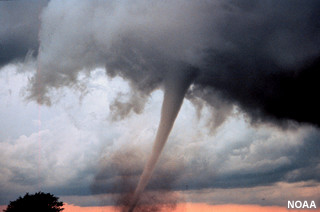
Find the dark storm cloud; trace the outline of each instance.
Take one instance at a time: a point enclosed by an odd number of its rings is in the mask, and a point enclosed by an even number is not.
[[[79,71],[89,71],[96,67],[105,66],[108,75],[112,77],[120,76],[128,80],[139,98],[132,98],[129,104],[115,102],[112,107],[120,106],[119,113],[114,117],[122,118],[132,111],[141,112],[145,101],[153,90],[162,86],[167,79],[170,72],[182,72],[191,68],[196,70],[194,84],[187,97],[200,105],[204,103],[216,109],[212,128],[221,125],[230,112],[234,103],[251,116],[253,122],[257,123],[269,121],[285,124],[291,120],[319,125],[318,104],[314,99],[319,88],[317,81],[319,76],[320,40],[320,4],[318,0],[298,1],[246,1],[192,1],[158,2],[141,0],[128,3],[124,1],[109,2],[97,1],[86,1],[65,3],[61,1],[51,1],[42,16],[42,28],[40,32],[40,50],[38,58],[40,74],[35,76],[32,80],[30,99],[35,99],[41,103],[50,104],[49,91],[53,88],[76,85]]]
[[[201,73],[196,83],[199,89],[211,88],[221,92],[221,96],[241,106],[243,110],[249,113],[254,120],[259,122],[272,119],[291,119],[301,122],[309,122],[319,126],[320,120],[318,109],[320,105],[315,99],[316,94],[320,88],[318,84],[320,64],[320,23],[319,19],[320,6],[319,2],[313,1],[301,2],[297,1],[283,2],[268,1],[243,4],[251,8],[240,6],[244,1],[239,1],[239,11],[232,7],[233,11],[218,29],[225,39],[226,48],[214,50],[210,49],[206,57],[207,62],[201,69]]]
[[[34,0],[28,1],[0,1],[0,26],[1,24],[0,33],[0,67],[10,62],[24,59],[28,53],[33,54],[31,55],[36,56],[38,52],[38,48],[39,44],[38,39],[38,34],[40,26],[40,13],[42,8],[47,4],[47,0]]]
[[[319,87],[320,37],[320,4],[317,0],[299,1],[237,1],[163,2],[159,3],[155,2],[135,1],[130,4],[123,2],[110,2],[88,1],[64,3],[60,1],[51,1],[42,18],[39,14],[48,1],[32,0],[34,1],[0,1],[1,22],[0,37],[0,67],[11,61],[24,59],[28,52],[37,57],[40,39],[41,49],[39,60],[42,76],[34,78],[31,98],[38,98],[39,102],[50,102],[47,92],[52,87],[59,87],[74,84],[80,69],[106,65],[108,76],[120,76],[130,81],[137,94],[126,103],[114,102],[112,109],[119,108],[114,117],[122,118],[132,111],[140,113],[147,97],[153,90],[161,86],[168,72],[179,71],[190,65],[198,70],[195,85],[186,96],[196,102],[202,101],[215,108],[212,124],[213,128],[220,125],[230,113],[232,103],[240,106],[255,122],[284,120],[291,119],[300,122],[307,122],[319,125],[319,102],[314,100]],[[40,20],[43,25],[39,38]],[[211,97],[218,95],[222,101]],[[84,24],[91,27],[83,28]]]

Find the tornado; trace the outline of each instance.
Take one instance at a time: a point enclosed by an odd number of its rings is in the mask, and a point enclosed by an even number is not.
[[[165,84],[164,95],[162,107],[161,112],[161,117],[156,136],[154,142],[151,154],[145,166],[142,174],[140,177],[139,181],[129,205],[130,206],[123,211],[129,212],[133,212],[139,200],[140,196],[144,190],[148,183],[152,175],[160,155],[163,149],[174,124],[176,118],[178,114],[184,99],[185,94],[193,80],[195,74],[195,70],[189,70],[179,73],[172,73],[168,78]]]

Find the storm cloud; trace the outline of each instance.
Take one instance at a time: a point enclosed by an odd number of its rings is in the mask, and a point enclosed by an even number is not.
[[[40,14],[42,9],[46,6],[47,2],[46,0],[33,0],[29,1],[0,1],[0,26],[1,24],[0,33],[0,67],[9,63],[24,60],[28,54],[36,57],[38,52],[39,45],[38,38],[38,34],[40,27]]]
[[[178,1],[172,2],[138,1],[130,2],[122,1],[112,2],[90,1],[73,2],[51,1],[43,12],[40,36],[40,47],[38,59],[40,73],[33,78],[33,85],[30,98],[35,99],[42,103],[50,103],[50,99],[47,95],[48,89],[74,85],[80,71],[89,71],[98,66],[105,66],[107,74],[112,77],[119,76],[129,80],[134,91],[142,93],[139,101],[143,101],[155,89],[161,87],[170,72],[181,72],[189,68],[197,70],[193,87],[190,91],[188,97],[201,99],[209,105],[215,106],[205,94],[218,93],[225,105],[232,104],[238,105],[251,116],[252,120],[257,122],[290,119],[300,122],[307,122],[319,125],[319,118],[316,111],[319,106],[313,98],[320,86],[315,82],[318,77],[320,47],[319,1],[281,1],[243,1]],[[220,117],[222,123],[226,115]]]
[[[2,18],[3,26],[1,32],[1,65],[23,57],[32,50],[38,61],[38,73],[33,77],[29,98],[42,103],[51,104],[49,90],[77,84],[77,79],[80,72],[89,72],[97,67],[106,67],[107,74],[112,77],[119,76],[129,81],[138,98],[131,98],[131,103],[122,103],[116,102],[112,105],[121,105],[118,117],[124,118],[130,111],[141,112],[145,102],[152,91],[162,87],[170,72],[181,72],[191,68],[197,70],[194,81],[194,85],[186,97],[213,106],[216,112],[213,126],[219,126],[225,119],[231,110],[230,104],[240,106],[251,118],[253,122],[271,121],[286,125],[287,119],[319,125],[319,117],[316,111],[320,104],[313,100],[319,87],[317,82],[320,56],[320,25],[319,21],[320,5],[317,0],[299,1],[263,1],[259,0],[223,1],[150,1],[138,0],[129,2],[125,1],[49,1],[39,16],[41,9],[47,2],[43,1],[21,2],[1,2]]]
[[[170,189],[179,190],[213,188],[229,188],[261,186],[283,181],[288,182],[311,181],[319,182],[319,160],[317,156],[319,132],[308,125],[320,126],[320,119],[318,110],[320,105],[316,100],[319,90],[320,42],[320,4],[318,0],[286,0],[282,1],[244,0],[156,1],[138,0],[128,1],[72,0],[68,1],[53,0],[49,1],[0,1],[0,21],[2,26],[0,30],[0,66],[13,63],[31,55],[37,64],[37,71],[29,79],[27,98],[48,105],[53,103],[56,89],[65,92],[64,88],[68,87],[85,90],[82,78],[90,79],[97,68],[104,68],[107,76],[114,79],[122,78],[130,86],[129,98],[122,98],[125,94],[119,92],[117,98],[108,99],[110,114],[113,120],[120,120],[134,113],[142,113],[146,103],[157,89],[169,90],[168,84],[174,85],[185,82],[187,77],[190,86],[185,96],[197,110],[197,115],[205,114],[206,124],[197,126],[191,124],[178,133],[173,132],[173,138],[168,138],[178,144],[169,144],[170,149],[161,160],[160,170],[167,170],[166,161],[176,161],[170,155],[178,156],[184,163],[176,165],[185,169],[170,170],[176,178],[170,185]],[[225,129],[226,120],[235,115],[235,108],[254,124],[265,127],[264,123],[273,123],[282,128],[272,126],[267,132],[256,129],[240,132],[233,138],[226,137],[232,133],[232,128]],[[8,163],[9,182],[34,183],[34,178],[22,178],[28,174]],[[100,182],[111,181],[102,187],[105,192],[112,192],[112,186],[119,173],[98,174],[95,179]],[[148,190],[155,190],[166,187],[151,179]],[[215,135],[200,136],[208,127],[214,130],[220,127]],[[185,136],[187,127],[199,128],[199,132]],[[85,169],[80,174],[92,176],[95,170]],[[10,147],[6,144],[14,141],[10,139],[1,146],[4,152]],[[138,162],[133,172],[141,172],[143,166]],[[15,157],[21,150],[2,157]],[[19,140],[36,140],[31,135]],[[194,153],[195,148],[205,153],[201,155]],[[64,184],[59,184],[56,188],[61,191]],[[156,169],[154,179],[161,175]],[[110,166],[102,166],[102,170],[110,169]],[[86,188],[79,193],[86,193],[90,189]],[[131,141],[135,139],[129,136],[125,139]],[[194,172],[204,173],[195,177]],[[103,191],[93,189],[96,194]],[[128,129],[137,125],[131,123]],[[199,139],[203,144],[195,143]],[[188,77],[191,71],[192,80]],[[227,147],[221,143],[228,143]],[[5,184],[7,178],[1,183]]]

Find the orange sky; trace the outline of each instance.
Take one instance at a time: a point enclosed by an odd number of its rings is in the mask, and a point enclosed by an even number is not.
[[[297,210],[287,209],[282,207],[272,206],[267,206],[245,205],[218,205],[214,206],[201,203],[188,203],[184,204],[178,204],[175,210],[171,212],[234,212],[232,211],[241,212],[320,212],[320,209],[308,210]],[[62,212],[118,212],[115,208],[111,206],[97,207],[81,207],[67,204],[63,207],[66,209]],[[5,206],[0,206],[0,211],[6,208]],[[162,211],[168,211],[167,209]]]
[[[309,211],[316,212],[320,212],[320,209],[312,210],[294,210],[290,209],[290,210],[287,209],[282,207],[272,206],[267,206],[245,205],[218,205],[214,206],[201,203],[187,203],[185,204],[178,204],[175,210],[172,210],[173,211],[171,212],[214,212],[234,212],[232,211],[241,212],[305,212]],[[99,207],[82,207],[71,205],[65,205],[65,209],[64,212],[114,212],[118,211],[113,207],[111,206]],[[167,209],[168,210],[164,209],[163,211],[171,211]]]
[[[245,205],[218,205],[214,206],[201,203],[188,203],[184,204],[180,203],[182,204],[178,204],[175,210],[164,210],[162,211],[181,212],[235,212],[290,212],[320,212],[320,209],[306,210],[297,210],[287,209],[282,207],[272,206],[267,206]],[[65,204],[64,208],[66,209],[62,212],[117,212],[116,208],[111,206],[97,207],[83,207]],[[0,206],[0,211],[6,208],[6,206]]]

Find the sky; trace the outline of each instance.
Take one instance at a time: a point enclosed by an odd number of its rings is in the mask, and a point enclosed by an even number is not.
[[[109,210],[125,204],[132,194],[151,154],[159,123],[171,111],[177,112],[171,132],[164,146],[151,177],[141,195],[135,211],[160,210],[178,211],[221,210],[286,211],[288,200],[313,201],[320,207],[320,129],[319,102],[317,98],[319,89],[320,47],[320,3],[316,0],[286,0],[280,1],[247,0],[153,1],[141,0],[125,1],[83,0],[79,1],[45,0],[16,1],[0,1],[0,205],[5,205],[28,192],[32,193],[40,191],[53,193],[66,203],[68,210],[86,211]]]

